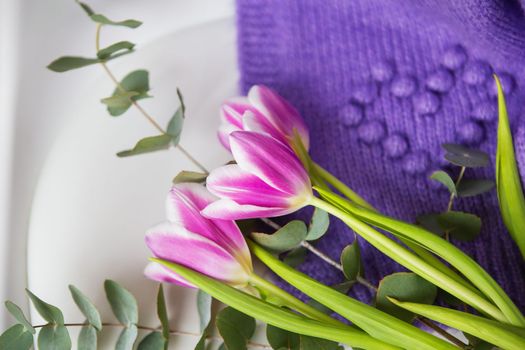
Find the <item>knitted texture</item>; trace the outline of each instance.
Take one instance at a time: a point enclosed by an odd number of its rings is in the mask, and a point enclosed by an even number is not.
[[[447,190],[428,178],[434,170],[444,169],[456,177],[459,169],[445,162],[440,144],[447,142],[458,143],[483,150],[491,155],[491,164],[488,168],[466,170],[465,178],[494,178],[494,159],[496,151],[497,107],[495,84],[491,75],[494,71],[500,76],[506,95],[521,174],[525,174],[525,28],[524,1],[482,0],[428,0],[424,1],[334,0],[238,0],[238,40],[241,87],[244,93],[254,84],[265,84],[275,89],[297,107],[306,120],[311,132],[311,154],[314,159],[359,193],[382,212],[394,217],[412,222],[421,214],[445,211],[448,200]],[[495,190],[480,196],[455,200],[454,209],[478,214],[483,220],[482,232],[474,242],[453,242],[479,262],[504,288],[521,308],[525,308],[525,282],[523,261],[501,220]],[[403,269],[360,238],[366,278],[376,285],[383,276]],[[338,220],[332,218],[330,231],[318,244],[318,248],[337,260],[343,247],[353,241],[355,235]],[[311,254],[300,269],[324,283],[337,283],[342,279],[339,272]],[[360,299],[369,301],[372,295],[365,287],[357,286],[353,291]]]

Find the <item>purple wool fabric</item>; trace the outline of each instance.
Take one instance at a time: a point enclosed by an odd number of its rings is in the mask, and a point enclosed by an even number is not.
[[[443,159],[442,142],[459,143],[488,152],[491,156],[490,167],[466,171],[466,178],[494,178],[494,160],[496,149],[497,106],[495,85],[491,75],[494,71],[500,76],[506,94],[521,175],[525,172],[525,0],[424,0],[418,1],[338,0],[238,0],[238,41],[242,92],[255,84],[265,84],[275,89],[297,107],[304,117],[311,131],[311,153],[313,158],[349,185],[383,213],[412,222],[420,214],[445,211],[448,199],[447,190],[428,178],[434,170],[444,169],[456,177],[459,169],[448,165]],[[482,233],[473,243],[454,242],[488,270],[521,308],[525,309],[525,282],[523,261],[500,218],[495,190],[480,196],[455,200],[454,209],[475,213],[483,219]],[[366,278],[376,283],[385,275],[403,269],[360,238]],[[353,241],[355,235],[337,219],[332,219],[330,232],[318,243],[318,247],[336,260],[343,247]],[[311,254],[300,269],[324,283],[341,282],[340,273]],[[372,294],[362,286],[356,286],[354,292],[360,299],[369,301]]]

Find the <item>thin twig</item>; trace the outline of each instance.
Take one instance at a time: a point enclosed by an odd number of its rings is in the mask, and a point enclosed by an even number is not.
[[[459,347],[464,348],[462,349],[466,348],[467,344],[466,344],[443,329],[429,320],[423,317],[419,316],[417,319],[422,323],[427,326],[453,343]]]
[[[464,175],[466,169],[467,168],[463,166],[461,169],[455,184],[456,191]],[[452,209],[453,203],[456,196],[454,193],[451,193],[449,199],[446,212],[450,212]],[[445,231],[445,238],[448,242],[450,238],[449,235],[449,230]]]

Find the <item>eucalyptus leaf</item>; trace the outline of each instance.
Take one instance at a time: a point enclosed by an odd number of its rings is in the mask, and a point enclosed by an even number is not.
[[[444,230],[448,231],[450,235],[456,239],[463,241],[468,241],[472,240],[477,237],[481,229],[481,219],[473,214],[455,211],[449,211],[439,215],[438,221]]]
[[[166,342],[167,347],[170,335],[170,329],[168,315],[166,307],[166,303],[164,294],[163,285],[159,283],[159,287],[157,297],[157,314],[159,319],[161,323],[162,331],[162,335]]]
[[[306,258],[308,251],[305,247],[300,246],[288,252],[283,259],[283,262],[292,267],[296,267],[303,263]]]
[[[481,194],[489,191],[493,189],[495,185],[494,181],[482,179],[463,179],[458,186],[458,197],[469,197]]]
[[[448,152],[445,155],[445,159],[454,164],[459,166],[470,167],[470,168],[487,166],[489,162],[489,156],[484,152],[477,150],[470,149],[461,145],[448,143],[446,143],[441,146]]]
[[[72,345],[70,337],[68,331],[66,327],[62,325],[56,325],[48,324],[41,329],[38,336],[38,350],[67,350],[71,349]]]
[[[121,51],[132,51],[135,45],[135,44],[128,41],[120,41],[98,51],[96,56],[100,59],[106,59],[108,58],[115,53]]]
[[[5,304],[6,308],[9,312],[25,329],[33,334],[35,334],[35,330],[30,322],[28,321],[20,307],[10,301],[6,301]]]
[[[51,62],[47,67],[49,70],[56,72],[65,72],[71,70],[76,69],[95,64],[102,62],[102,60],[95,58],[89,58],[74,56],[63,56]]]
[[[122,26],[134,29],[142,25],[142,22],[133,19],[129,19],[121,21],[113,21],[109,19],[105,16],[101,14],[92,14],[90,17],[93,21],[101,24],[118,26]]]
[[[208,175],[208,174],[197,172],[183,170],[176,175],[172,182],[175,184],[182,183],[203,183],[205,182]]]
[[[204,333],[210,323],[211,317],[212,297],[205,292],[199,289],[197,293],[197,308],[199,316],[200,331]]]
[[[436,234],[437,235],[442,236],[446,233],[442,226],[439,222],[439,217],[442,213],[430,213],[432,214],[427,214],[419,215],[416,219],[417,223],[429,231]]]
[[[300,336],[301,345],[300,350],[345,350],[338,343],[323,339],[306,336]]]
[[[308,233],[305,239],[309,241],[316,240],[322,237],[327,231],[329,227],[329,215],[325,211],[315,207],[308,229]]]
[[[400,272],[389,275],[382,279],[379,285],[376,296],[376,307],[379,309],[407,322],[411,322],[415,316],[412,312],[406,310],[392,303],[388,298],[391,297],[400,300],[428,304],[432,304],[437,296],[437,287],[417,275],[413,273]]]
[[[498,92],[498,106],[499,116],[497,138],[496,169],[496,182],[500,211],[506,227],[520,250],[522,256],[525,260],[525,198],[517,165],[512,135],[509,122],[504,94],[499,79],[495,76]]]
[[[267,234],[255,232],[251,235],[254,241],[255,241],[264,247],[276,253],[281,253],[292,249],[296,247],[304,240],[307,235],[307,229],[305,223],[299,220],[294,220],[289,222],[274,233],[272,234]]]
[[[138,346],[138,350],[164,350],[166,345],[166,340],[160,332],[151,332],[145,337],[141,340]]]
[[[91,7],[84,3],[77,0],[76,2],[77,2],[86,13],[89,17],[90,16],[94,14],[94,12],[91,8]]]
[[[216,325],[225,343],[228,350],[247,350],[247,343],[254,334],[256,325],[255,321],[252,317],[248,316],[243,313],[238,311],[231,307],[227,307],[219,312],[216,318]]]
[[[77,350],[96,350],[97,348],[97,330],[91,325],[87,325],[83,326],[79,334],[78,339],[78,346]]]
[[[350,281],[355,281],[360,273],[361,269],[361,265],[360,250],[359,245],[357,239],[351,244],[346,246],[343,250],[340,259],[344,274],[346,278]]]
[[[132,324],[124,328],[120,334],[116,344],[115,350],[132,350],[138,334],[138,330],[135,324]]]
[[[33,345],[33,336],[31,332],[27,330],[23,325],[19,324],[15,324],[9,328],[0,335],[0,349],[13,350],[29,350]]]
[[[132,98],[139,95],[139,93],[134,91],[127,91],[123,92],[120,92],[117,94],[110,97],[104,98],[100,101],[108,107],[108,108],[119,109],[129,108],[130,103],[131,105]]]
[[[207,332],[203,332],[196,345],[194,349],[195,350],[206,350],[206,346]]]
[[[138,308],[136,300],[130,292],[116,282],[111,280],[106,280],[104,283],[104,287],[106,294],[106,296],[111,306],[113,312],[121,324],[129,326],[138,322]]]
[[[433,172],[430,178],[439,182],[446,186],[451,194],[457,195],[457,191],[456,186],[450,175],[445,172],[440,170],[441,171],[437,171]]]
[[[31,300],[36,309],[41,316],[48,322],[52,324],[62,325],[64,324],[64,320],[62,312],[57,307],[47,303],[43,301],[31,292],[30,290],[26,289],[26,292]]]
[[[102,325],[100,315],[96,307],[79,289],[72,285],[69,285],[69,289],[76,304],[82,313],[87,319],[90,325],[91,325],[100,331],[102,329]]]
[[[132,101],[138,101],[138,100],[150,97],[148,93],[150,89],[149,82],[149,73],[145,70],[141,69],[133,71],[125,76],[119,84],[120,86],[115,89],[111,97],[125,95],[122,90],[135,93],[128,97],[130,97],[123,101],[121,106],[112,106],[108,105],[108,111],[111,116],[119,116],[126,112],[132,104]]]
[[[166,134],[154,136],[144,138],[138,141],[134,148],[129,150],[122,151],[117,153],[117,157],[126,157],[136,155],[168,149],[171,141],[171,136]]]
[[[273,349],[284,350],[340,350],[344,349],[335,342],[317,338],[297,334],[283,330],[268,324],[266,333],[268,342],[272,347]]]
[[[182,131],[184,119],[184,109],[182,99],[181,101],[181,105],[174,114],[170,120],[168,124],[166,133],[172,137],[172,142],[174,146],[178,145]]]

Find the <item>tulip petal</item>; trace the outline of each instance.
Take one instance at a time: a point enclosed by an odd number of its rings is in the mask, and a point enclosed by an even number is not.
[[[287,215],[299,209],[298,207],[294,208],[288,207],[284,208],[272,207],[264,207],[252,205],[241,205],[229,199],[222,199],[208,205],[202,212],[204,216],[212,218],[221,218],[229,220],[251,219],[254,218],[271,217]]]
[[[283,134],[272,125],[268,121],[266,118],[262,118],[258,115],[255,114],[250,111],[246,111],[242,117],[243,127],[243,131],[259,132],[270,136],[274,138],[287,145],[289,141],[284,134]]]
[[[283,98],[274,91],[267,87],[260,85],[256,85],[251,88],[248,94],[248,98],[251,104],[264,114],[277,130],[291,138],[294,136],[294,128],[298,132],[306,149],[309,147],[309,134],[307,126],[297,110]]]
[[[214,169],[207,178],[207,187],[210,192],[219,197],[230,199],[241,205],[246,204],[267,207],[284,207],[288,206],[289,194],[280,191],[270,186],[256,176],[242,169],[237,164],[233,164]]]
[[[156,281],[163,283],[167,283],[179,285],[185,287],[198,288],[171,270],[157,263],[153,262],[147,265],[144,271],[145,276],[150,279]]]
[[[198,234],[188,231],[183,227],[173,223],[165,222],[154,227],[147,232],[146,237],[146,243],[156,257],[182,265],[214,278],[236,285],[244,285],[248,281],[251,271],[247,270],[231,253],[213,241]]]
[[[302,195],[311,193],[311,187],[309,178],[307,173],[300,161],[290,148],[273,138],[263,134],[252,132],[242,131],[238,131],[230,134],[230,142],[232,153],[239,166],[247,172],[253,174],[271,186],[283,192],[293,195]]]

